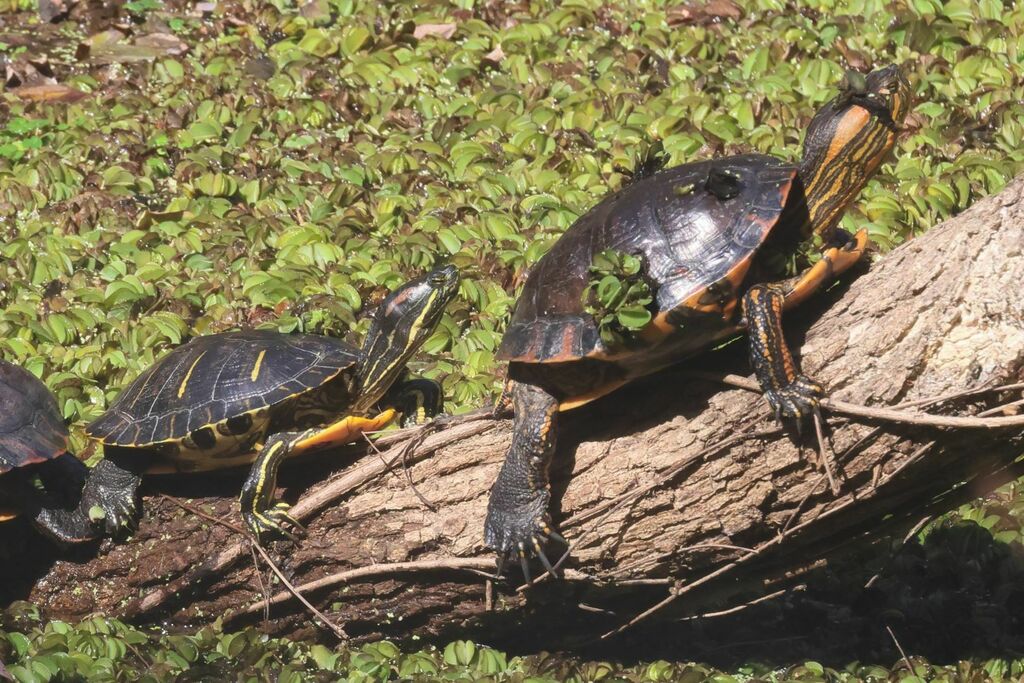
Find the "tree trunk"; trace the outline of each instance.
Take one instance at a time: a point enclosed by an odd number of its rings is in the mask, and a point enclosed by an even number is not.
[[[827,411],[839,493],[834,496],[816,456],[816,438],[780,430],[759,394],[722,383],[727,372],[748,373],[744,343],[702,357],[698,376],[692,363],[632,385],[563,418],[553,478],[556,522],[572,547],[563,578],[516,592],[521,573],[514,561],[492,591],[482,573],[494,569],[494,556],[481,545],[487,495],[510,442],[510,421],[476,417],[403,442],[408,433],[380,440],[382,454],[340,454],[332,463],[283,472],[284,496],[309,526],[308,537],[294,547],[281,543],[270,550],[290,580],[333,621],[357,637],[473,637],[493,643],[528,634],[525,641],[561,648],[615,629],[662,600],[648,621],[734,606],[796,586],[837,553],[893,534],[1018,475],[1013,462],[1023,452],[1024,429],[1012,406],[972,420],[951,420],[948,427],[861,417],[844,417],[842,404]],[[831,290],[789,316],[787,328],[807,374],[825,383],[834,400],[881,408],[1024,381],[1024,177],[965,213],[898,248],[846,285]],[[37,542],[8,569],[7,591],[43,605],[49,616],[75,620],[95,611],[141,623],[200,625],[229,613],[229,628],[263,620],[261,580],[274,598],[266,628],[283,635],[308,636],[318,629],[306,609],[283,589],[235,532],[176,504],[175,500],[235,524],[238,476],[147,483],[141,528],[130,542],[81,553],[75,561],[57,560]],[[1020,387],[902,409],[901,415],[971,415],[1021,398]]]

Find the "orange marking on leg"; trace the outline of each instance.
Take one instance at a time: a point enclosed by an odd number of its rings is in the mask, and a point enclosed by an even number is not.
[[[839,247],[830,248],[824,253],[819,261],[803,275],[800,279],[785,295],[785,309],[790,309],[804,301],[824,284],[848,269],[860,260],[868,244],[867,230],[861,229],[854,237],[854,247],[850,249]]]
[[[335,447],[354,442],[362,435],[366,433],[381,430],[394,420],[397,412],[393,409],[389,408],[373,418],[368,418],[353,416],[348,416],[328,426],[296,444],[290,455],[296,455],[313,448]]]

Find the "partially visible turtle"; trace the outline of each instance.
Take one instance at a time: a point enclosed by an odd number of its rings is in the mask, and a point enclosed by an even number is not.
[[[363,434],[384,428],[401,412],[405,423],[434,415],[441,409],[442,393],[436,383],[425,379],[402,381],[408,359],[432,333],[458,288],[458,271],[449,265],[412,281],[390,294],[377,310],[362,348],[355,348],[335,338],[311,335],[292,335],[260,330],[224,333],[198,337],[163,357],[130,384],[101,417],[86,427],[87,434],[104,445],[104,458],[94,469],[83,495],[88,504],[101,506],[117,528],[134,524],[136,490],[143,474],[208,471],[253,463],[241,492],[241,514],[248,529],[259,538],[274,534],[293,537],[287,526],[301,528],[288,514],[288,505],[273,502],[278,467],[285,458],[354,441]]]
[[[485,528],[485,542],[501,554],[518,553],[526,570],[526,557],[537,554],[546,565],[541,543],[554,534],[549,513],[549,466],[555,447],[559,412],[585,404],[638,377],[652,373],[745,330],[750,336],[750,359],[769,404],[779,417],[800,419],[816,408],[824,388],[800,373],[783,337],[782,314],[855,263],[867,247],[866,230],[852,236],[836,227],[843,212],[894,146],[900,123],[910,107],[910,86],[896,67],[887,67],[850,81],[842,94],[817,111],[806,132],[803,161],[795,167],[766,155],[752,154],[686,164],[641,177],[605,199],[579,219],[537,264],[525,283],[497,356],[509,362],[509,395],[514,412],[514,440],[491,494]],[[628,344],[612,349],[603,342],[594,318],[585,312],[582,298],[594,256],[607,249],[640,256],[654,293],[653,320]],[[793,254],[800,241],[818,235],[824,248],[820,260],[804,273],[787,279],[777,266],[779,254]]]
[[[56,401],[43,383],[27,370],[0,359],[0,521],[6,521],[23,514],[30,516],[35,527],[54,540],[64,543],[89,541],[95,534],[86,510],[77,505],[88,468],[68,451],[69,434]],[[42,491],[35,486],[36,478],[42,483]]]

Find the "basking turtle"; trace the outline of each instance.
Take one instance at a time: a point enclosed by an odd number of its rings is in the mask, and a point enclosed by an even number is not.
[[[7,521],[21,514],[29,514],[36,528],[63,544],[90,540],[95,534],[86,509],[77,506],[88,468],[68,451],[69,435],[56,401],[43,383],[27,370],[0,359],[0,495],[0,521]],[[42,492],[34,486],[37,477],[42,484]]]
[[[778,416],[798,419],[815,409],[824,388],[801,374],[783,338],[782,314],[856,262],[867,247],[866,230],[852,236],[836,227],[843,211],[892,149],[910,102],[910,86],[896,67],[889,66],[849,82],[843,93],[817,112],[806,131],[803,161],[795,167],[766,155],[752,154],[686,164],[644,176],[601,201],[567,230],[529,275],[497,354],[509,363],[508,397],[514,410],[513,442],[491,494],[485,528],[485,542],[501,554],[518,553],[525,566],[525,557],[536,553],[544,563],[542,541],[554,535],[549,514],[549,465],[554,452],[559,412],[585,404],[638,377],[650,374],[742,331],[749,333],[751,362],[769,403]],[[652,321],[621,348],[606,347],[593,317],[585,312],[583,298],[593,257],[607,249],[640,256],[654,294]],[[780,254],[793,254],[800,241],[818,235],[823,243],[822,257],[809,270],[788,280],[776,265]]]
[[[407,360],[432,333],[458,288],[458,271],[450,265],[411,281],[390,294],[377,310],[361,350],[333,338],[311,335],[290,335],[261,330],[222,333],[199,337],[171,352],[139,376],[86,431],[104,446],[104,458],[93,470],[83,495],[88,505],[99,505],[118,528],[134,524],[136,491],[142,474],[206,471],[253,463],[240,498],[243,522],[258,537],[272,533],[293,537],[284,525],[299,526],[288,514],[288,505],[273,502],[278,467],[285,458],[353,441],[364,433],[384,428],[401,411],[405,422],[440,411],[442,394],[435,382],[421,379],[395,382],[403,377]]]

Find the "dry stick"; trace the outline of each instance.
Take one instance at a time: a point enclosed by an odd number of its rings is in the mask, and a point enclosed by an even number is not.
[[[926,426],[972,428],[986,428],[1024,426],[1024,417],[1004,418],[983,418],[938,416],[920,413],[909,413],[903,410],[873,408],[825,398],[821,403],[822,407],[837,412],[861,417]],[[756,556],[769,547],[778,543],[789,535],[784,528],[783,533],[759,547],[756,552],[741,558],[716,570],[679,590],[618,628],[603,635],[603,640],[628,628],[658,611],[681,595]],[[730,374],[723,376],[698,372],[689,372],[690,375],[723,383],[757,393],[762,392],[756,381]],[[941,400],[990,391],[1015,389],[1024,385],[1014,384],[1001,388],[982,389],[961,392]],[[893,476],[919,457],[920,453],[931,447],[931,443],[918,450]],[[844,508],[851,503],[847,502],[823,513],[825,517]],[[806,523],[793,527],[793,531],[803,527]],[[787,523],[787,528],[794,518],[795,514]],[[558,564],[565,560],[563,555]],[[933,402],[941,399],[928,399]],[[817,489],[817,483],[811,490]]]
[[[920,399],[914,401],[898,404],[895,409],[932,405],[955,399],[981,394],[1024,389],[1024,383],[1018,383],[991,387],[979,387],[951,393],[937,397]],[[799,516],[803,507],[816,493],[823,480],[819,478],[793,511],[782,528],[782,533],[786,532],[790,526]],[[846,456],[877,436],[884,431],[884,426],[876,426],[842,453],[836,456],[836,463],[842,463]],[[976,417],[985,417],[1000,411],[1004,408],[1022,403],[1024,399],[1016,401],[980,412]],[[934,442],[929,441],[926,445],[930,447]]]
[[[375,564],[339,572],[299,585],[296,590],[308,593],[339,584],[350,583],[369,578],[402,574],[436,571],[463,571],[483,577],[493,578],[493,574],[486,571],[494,568],[494,561],[488,558],[459,558],[443,560],[430,560]],[[292,596],[288,591],[281,591],[269,599],[254,603],[226,618],[227,622],[242,616],[251,614],[264,607],[269,607],[290,600]]]
[[[929,514],[917,522],[905,535],[900,547],[891,552],[882,570],[875,574],[864,584],[864,589],[869,588],[881,577],[882,573],[891,561],[910,540],[920,532],[930,521],[934,519],[934,515]]]
[[[678,473],[706,457],[729,448],[733,445],[749,439],[758,438],[779,433],[781,429],[775,428],[756,432],[743,432],[706,448],[663,471],[657,480],[643,487],[625,493],[602,504],[587,512],[567,520],[562,528],[567,528],[590,521],[600,514],[598,521],[584,531],[575,542],[579,544],[600,528],[602,522],[627,504],[634,501],[644,494],[661,486],[672,480]],[[520,593],[533,585],[549,579],[551,573],[545,573],[528,584],[521,585],[515,590]],[[569,557],[571,548],[567,548],[552,567],[556,572]]]
[[[757,547],[754,552],[737,559],[696,580],[677,589],[664,599],[617,628],[602,635],[600,639],[605,639],[629,629],[637,623],[646,619],[683,595],[704,584],[729,572],[761,555],[772,547],[778,545],[787,538],[806,528],[815,521],[832,516],[863,500],[850,499],[830,509],[824,511],[814,519],[803,522],[790,529],[787,533],[781,534]],[[932,441],[917,450],[895,471],[885,481],[890,480],[919,459],[922,454],[933,445]]]
[[[308,519],[345,495],[380,476],[402,456],[399,451],[384,464],[369,460],[357,464],[334,479],[304,496],[290,511],[291,516],[300,521]],[[177,593],[189,590],[204,577],[227,568],[243,556],[247,549],[244,543],[237,543],[221,551],[207,563],[170,584],[151,592],[128,607],[125,611],[128,617],[137,617],[158,607]],[[426,439],[416,454],[416,459],[421,459],[433,452],[450,444],[492,429],[495,423],[488,419],[488,414],[480,412],[452,418],[451,427]],[[397,436],[385,436],[378,440],[379,444],[399,444],[416,435],[416,431],[401,438]],[[382,454],[387,456],[400,446],[393,446]]]
[[[291,583],[268,554],[257,542],[253,541],[251,545],[263,558],[268,565],[295,598],[299,600],[302,604],[319,618],[332,630],[339,639],[347,640],[348,636],[343,629],[328,618],[307,600]]]
[[[901,655],[905,664],[908,668],[908,672],[913,675],[915,672],[914,668],[907,655],[900,644],[890,626],[886,624],[886,629]]]
[[[166,494],[161,493],[157,495],[161,498],[168,501],[182,509],[221,526],[241,535],[246,536],[247,532],[240,527],[225,520],[221,519],[209,514],[194,506]]]
[[[263,597],[264,602],[263,619],[265,625],[269,620],[269,600],[270,596],[264,583],[255,550],[250,547],[250,551],[252,555],[253,563],[253,568],[259,584],[260,592]]]
[[[820,402],[822,408],[838,413],[876,420],[921,426],[975,429],[979,428],[988,429],[1024,427],[1024,416],[993,417],[985,418],[973,416],[952,416],[936,415],[889,408],[882,408],[860,405],[834,399],[824,399]],[[761,393],[760,387],[755,380],[730,374],[722,376],[705,373],[694,372],[689,374],[705,379],[709,379],[752,392]]]
[[[436,506],[425,497],[419,490],[413,482],[407,459],[409,452],[419,446],[429,433],[426,429],[427,425],[422,425],[419,434],[409,439],[403,448],[401,455],[401,462],[407,482],[410,488],[420,501],[432,512],[437,512]],[[387,467],[386,474],[393,470],[393,466],[389,465],[383,458],[383,453],[378,447],[374,441],[370,439],[367,433],[361,434],[369,447]]]
[[[730,608],[718,611],[701,613],[680,618],[676,621],[690,621],[707,618],[711,618],[731,615],[745,610],[755,605],[771,600],[789,592],[794,592],[800,590],[804,590],[804,587],[799,586],[792,588],[784,588]]]
[[[347,635],[342,628],[328,618],[314,606],[299,592],[295,588],[267,553],[253,537],[237,526],[207,514],[195,507],[178,500],[165,494],[160,494],[162,498],[166,499],[185,510],[202,517],[244,536],[249,540],[250,549],[259,553],[270,568],[293,595],[341,639],[348,639]]]
[[[819,410],[816,407],[813,418],[819,449],[819,458],[826,473],[833,496],[839,496],[840,489],[834,475],[832,457],[828,454],[822,427],[822,418]]]
[[[987,393],[992,393],[1024,389],[1024,383],[1015,383],[1011,384],[992,386],[982,386],[954,392],[936,397],[918,399],[901,403],[891,407],[895,409],[904,409],[914,407],[922,407],[926,405],[943,403],[949,401]]]
[[[690,553],[701,550],[713,549],[738,551],[746,553],[756,553],[755,549],[723,543],[708,542],[675,549],[658,554],[641,561],[615,569],[608,573],[612,577],[633,572],[641,571],[656,564],[663,559],[685,553]]]
[[[457,558],[437,560],[425,560],[375,564],[334,573],[295,587],[297,592],[308,593],[340,584],[351,583],[366,579],[382,577],[392,578],[401,574],[418,574],[438,571],[443,572],[462,571],[491,580],[499,578],[493,574],[494,564],[493,558]],[[612,584],[620,586],[651,585],[670,585],[671,579],[648,579],[610,582],[575,570],[567,570],[562,577],[566,580],[596,584]],[[297,596],[287,591],[282,591],[272,596],[269,600],[253,603],[242,610],[228,615],[225,619],[225,623],[256,612],[262,608],[286,602]]]

